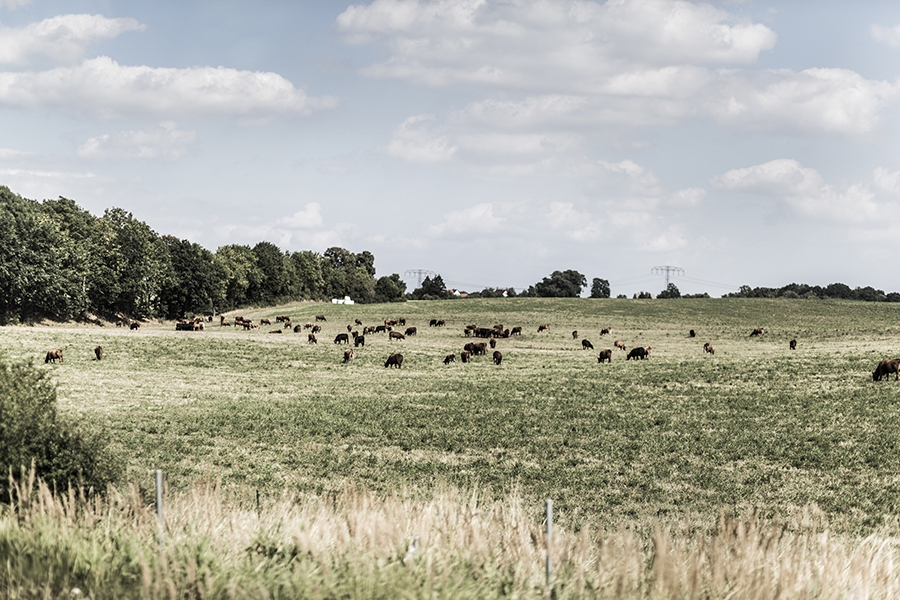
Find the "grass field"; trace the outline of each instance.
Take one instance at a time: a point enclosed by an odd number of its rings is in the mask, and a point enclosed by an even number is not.
[[[0,329],[0,350],[8,360],[32,359],[58,381],[61,412],[109,431],[128,464],[129,500],[111,500],[107,519],[140,525],[135,547],[152,543],[153,470],[163,469],[175,508],[169,528],[178,541],[155,563],[141,549],[129,553],[136,588],[96,585],[130,597],[159,597],[164,583],[180,597],[215,596],[195,591],[198,561],[216,565],[223,580],[206,579],[224,597],[285,595],[315,597],[435,597],[540,596],[542,499],[553,498],[561,537],[556,560],[567,574],[555,593],[570,597],[842,597],[870,585],[853,597],[889,597],[900,585],[890,573],[899,556],[894,538],[900,533],[900,385],[891,378],[873,383],[871,372],[883,358],[900,357],[900,305],[778,299],[593,300],[589,299],[484,299],[360,306],[303,303],[242,313],[253,320],[288,313],[297,324],[328,316],[317,345],[309,345],[305,333],[233,330],[213,323],[203,332],[175,332],[173,324],[144,324],[139,331],[93,326],[8,327]],[[353,362],[342,364],[343,347],[330,342],[357,318],[368,326],[401,316],[419,335],[391,343],[384,334],[369,335]],[[523,336],[497,340],[504,362],[495,366],[488,355],[460,364],[466,325],[523,327]],[[433,549],[465,539],[414,574],[402,569],[388,578],[414,533]],[[291,585],[324,585],[316,594],[267,587],[233,565],[255,572],[264,569],[289,569]],[[630,361],[616,348],[611,364],[598,364],[597,355],[615,342],[654,348],[648,360]],[[311,509],[330,512],[316,525],[288,523],[286,514]],[[392,512],[403,526],[373,533],[371,521]],[[125,533],[84,543],[95,552],[106,543],[120,549]],[[219,481],[217,491],[197,504],[197,483]],[[195,541],[189,532],[206,531],[197,511],[222,519]],[[45,352],[63,347],[65,363],[43,365]],[[383,367],[392,351],[405,355],[402,370]],[[235,558],[231,542],[219,540],[222,526],[239,536]],[[311,548],[309,526],[321,531],[324,548]],[[258,495],[261,508],[251,527],[246,514]],[[496,530],[472,529],[476,513]],[[105,347],[104,360],[93,360],[95,345]],[[445,328],[429,328],[430,319],[445,319]],[[590,339],[596,350],[582,350],[581,338]],[[456,364],[442,364],[447,353],[457,354]],[[704,342],[714,344],[715,355],[702,352]],[[761,337],[748,336],[756,326],[767,330]]]

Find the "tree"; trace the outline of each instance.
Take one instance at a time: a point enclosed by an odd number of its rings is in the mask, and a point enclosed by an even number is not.
[[[290,280],[290,273],[287,267],[285,254],[273,243],[265,241],[257,243],[252,249],[256,259],[257,265],[261,272],[263,277],[257,286],[251,286],[250,293],[251,301],[271,305],[289,296]]]
[[[390,277],[382,276],[376,282],[374,288],[374,302],[399,302],[405,300],[406,284],[400,278],[399,274],[394,273]]]
[[[681,297],[680,292],[675,284],[670,282],[667,286],[666,290],[660,292],[657,296],[658,299],[676,299]]]
[[[598,278],[594,278],[592,282],[591,293],[590,298],[610,298],[610,286],[608,280]]]
[[[434,279],[428,276],[423,280],[421,287],[414,290],[411,296],[415,299],[422,299],[426,300],[437,299],[445,299],[449,296],[441,275],[435,275]]]
[[[538,297],[579,297],[581,293],[582,288],[587,285],[587,281],[584,275],[574,270],[567,270],[563,272],[559,271],[555,271],[548,277],[543,278],[543,280],[533,286],[535,293]]]
[[[227,245],[217,249],[215,257],[222,280],[221,284],[224,296],[224,305],[215,307],[221,311],[230,310],[251,303],[251,290],[256,290],[261,286],[264,275],[258,266],[257,256],[248,246],[238,245]]]
[[[214,255],[197,244],[166,235],[161,238],[169,253],[169,273],[160,290],[160,309],[167,318],[182,318],[188,313],[201,313],[205,311],[211,311],[224,300],[224,294],[220,284],[225,278],[225,268],[214,259]]]

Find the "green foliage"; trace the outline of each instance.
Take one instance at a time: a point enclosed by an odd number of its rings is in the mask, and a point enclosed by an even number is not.
[[[594,278],[592,282],[591,293],[590,298],[610,298],[610,285],[608,280],[599,278]]]
[[[375,284],[374,289],[374,302],[400,302],[405,300],[406,283],[402,281],[399,274],[394,273],[390,277],[386,276],[380,277]]]
[[[109,451],[107,438],[66,419],[59,418],[57,412],[57,391],[47,374],[28,363],[12,363],[0,362],[0,468],[4,474],[12,471],[14,476],[34,464],[36,475],[64,489],[69,484],[102,490],[121,476],[121,466],[117,458]],[[6,477],[0,479],[0,500],[8,500]]]
[[[666,290],[659,293],[657,297],[659,299],[676,299],[681,297],[680,291],[675,284],[670,282],[667,286]]]
[[[545,277],[542,281],[529,288],[527,295],[531,296],[551,298],[572,298],[579,297],[582,289],[587,285],[586,277],[582,274],[574,270],[568,270],[564,271],[554,271],[549,277]]]
[[[433,278],[426,276],[422,283],[421,287],[416,289],[411,293],[411,297],[416,300],[430,300],[445,299],[449,298],[450,294],[447,290],[441,275],[438,274]]]

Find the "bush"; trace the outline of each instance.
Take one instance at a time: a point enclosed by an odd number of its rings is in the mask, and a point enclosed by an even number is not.
[[[0,502],[9,500],[7,474],[11,471],[15,477],[34,463],[35,475],[63,490],[70,484],[96,490],[104,490],[108,484],[118,479],[122,471],[121,462],[110,450],[107,437],[87,430],[78,424],[59,418],[57,411],[57,390],[46,374],[31,363],[10,364],[0,361],[0,470]]]

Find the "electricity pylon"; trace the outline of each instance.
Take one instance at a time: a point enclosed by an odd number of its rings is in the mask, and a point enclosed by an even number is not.
[[[417,288],[421,288],[421,285],[425,277],[433,277],[437,275],[433,271],[422,269],[411,269],[404,272],[404,277],[417,277],[418,281]]]
[[[682,268],[671,266],[665,265],[667,266],[657,266],[652,268],[651,273],[654,274],[665,274],[666,289],[668,289],[670,279],[670,275],[684,275],[684,271]]]

